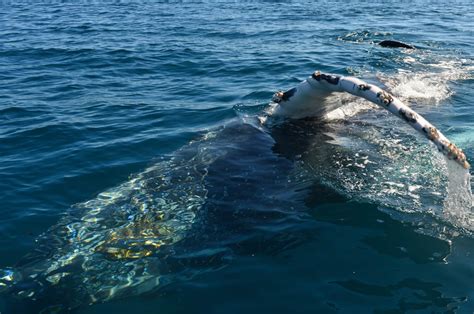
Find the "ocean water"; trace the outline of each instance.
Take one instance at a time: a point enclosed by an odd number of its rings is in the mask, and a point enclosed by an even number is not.
[[[147,1],[90,1],[0,2],[0,313],[9,313],[267,313],[474,313],[474,220],[471,200],[461,199],[471,183],[460,184],[465,175],[446,161],[428,142],[395,117],[363,101],[344,95],[334,95],[331,101],[345,105],[326,119],[303,119],[263,125],[259,123],[275,91],[289,89],[316,70],[356,76],[383,87],[416,109],[466,152],[472,164],[474,153],[474,74],[474,10],[470,1],[442,2],[318,2],[296,1]],[[386,49],[374,44],[385,39],[395,39],[417,46],[416,50]]]

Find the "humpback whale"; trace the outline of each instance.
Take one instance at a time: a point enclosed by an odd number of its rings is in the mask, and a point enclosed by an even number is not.
[[[308,130],[285,130],[287,125],[278,122],[278,118],[302,120],[309,117],[321,117],[339,107],[341,103],[325,101],[334,93],[343,92],[369,100],[400,118],[430,141],[445,156],[464,169],[471,167],[465,155],[432,124],[387,91],[354,77],[316,72],[295,87],[284,92],[277,92],[260,120],[261,126],[270,132],[246,124],[232,123],[207,136],[206,141],[196,141],[178,150],[170,160],[152,166],[125,183],[100,194],[94,199],[78,205],[38,240],[40,245],[37,251],[27,256],[14,267],[2,270],[0,274],[0,292],[7,294],[22,304],[31,303],[35,312],[49,312],[72,309],[89,304],[104,302],[117,298],[145,293],[172,282],[192,277],[195,273],[217,268],[226,263],[228,251],[242,249],[236,241],[246,240],[244,231],[250,228],[248,220],[237,220],[244,205],[236,203],[230,208],[212,212],[213,205],[230,192],[244,204],[246,197],[256,197],[269,210],[265,213],[253,213],[253,221],[278,224],[284,219],[300,220],[298,212],[284,197],[285,193],[301,193],[286,190],[287,176],[291,176],[291,161],[298,158],[299,152],[281,147],[279,136],[299,136],[299,140],[306,138]],[[221,233],[210,226],[215,218],[229,232],[237,234],[234,239],[227,234],[226,242],[230,243],[227,249],[214,247],[212,238],[220,239]],[[213,171],[224,171],[236,181],[233,191],[226,190],[226,182],[210,178]],[[256,181],[251,187],[257,189],[239,194],[240,189],[248,185],[250,179]],[[272,192],[260,188],[259,181],[274,185]],[[243,169],[236,169],[232,159],[237,159],[247,166]],[[265,168],[253,167],[255,160],[264,160]],[[210,200],[209,193],[211,188],[217,196]],[[273,149],[278,155],[270,154]]]

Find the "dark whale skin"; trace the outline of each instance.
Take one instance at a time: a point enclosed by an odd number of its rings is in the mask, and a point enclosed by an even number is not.
[[[392,48],[402,48],[411,49],[415,49],[415,47],[411,45],[403,43],[398,41],[392,40],[384,40],[378,43],[381,47]]]

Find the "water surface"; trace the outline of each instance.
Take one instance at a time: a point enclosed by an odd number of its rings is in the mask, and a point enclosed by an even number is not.
[[[473,11],[471,2],[439,3],[421,1],[414,3],[317,3],[301,1],[263,2],[206,2],[0,3],[0,152],[0,235],[0,266],[5,274],[44,275],[47,268],[56,269],[41,279],[30,280],[10,294],[1,295],[1,313],[73,311],[80,313],[128,312],[269,313],[470,313],[474,312],[472,212],[457,208],[447,215],[443,203],[447,193],[448,171],[444,160],[427,141],[415,135],[402,122],[360,100],[340,95],[333,99],[346,105],[344,119],[325,123],[311,119],[262,128],[257,121],[275,91],[290,88],[316,70],[356,76],[385,87],[415,108],[466,152],[467,157],[474,156],[473,127]],[[417,46],[415,51],[384,49],[373,44],[384,39],[400,40]]]

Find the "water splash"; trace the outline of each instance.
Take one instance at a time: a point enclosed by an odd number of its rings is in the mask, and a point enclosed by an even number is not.
[[[318,125],[313,121],[293,121],[297,126],[285,126],[285,132],[291,132],[291,138],[295,140],[299,137],[306,138],[309,144],[298,163],[300,171],[304,172],[343,195],[357,201],[374,203],[383,211],[398,219],[414,225],[421,233],[444,239],[461,234],[471,234],[474,229],[474,216],[471,212],[470,174],[452,161],[447,166],[443,156],[431,144],[424,141],[415,135],[409,134],[387,122],[391,117],[382,112],[369,110],[347,120],[325,123]]]
[[[474,231],[474,213],[472,209],[473,202],[472,198],[471,183],[470,184],[471,177],[469,171],[460,167],[453,161],[446,159],[448,175],[447,195],[444,201],[443,214],[446,218],[449,221],[456,226],[467,229],[469,231]]]

